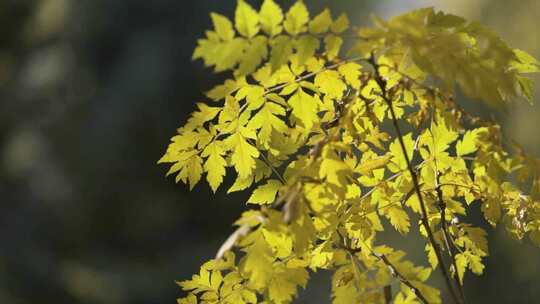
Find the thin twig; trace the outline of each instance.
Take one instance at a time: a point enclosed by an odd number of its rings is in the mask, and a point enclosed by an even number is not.
[[[407,151],[394,109],[391,98],[388,94],[386,86],[386,82],[380,74],[379,70],[379,66],[376,62],[374,56],[372,55],[369,62],[374,69],[375,76],[375,80],[381,91],[381,96],[389,108],[392,120],[398,139],[403,154],[414,185],[416,194],[418,198],[421,211],[422,214],[421,221],[427,233],[429,241],[433,247],[444,278],[445,278],[446,284],[455,303],[460,303],[452,285],[451,279],[445,264],[440,248],[439,248],[432,231],[429,225],[427,208],[423,198],[419,184],[417,175],[412,166]]]
[[[443,194],[440,181],[441,174],[438,168],[438,164],[437,157],[434,157],[435,190],[437,194],[438,202],[441,214],[441,227],[443,235],[444,244],[449,256],[454,269],[454,277],[460,297],[460,301],[463,303],[466,303],[464,291],[459,276],[456,259],[455,258],[455,253],[450,243],[449,239],[449,234],[447,229],[446,214],[446,204],[443,198]],[[432,107],[431,122],[430,128],[432,134],[434,133],[432,130],[436,117],[435,116],[435,109],[436,108]],[[437,151],[437,144],[436,139],[432,136],[432,143],[435,151]]]
[[[266,156],[261,152],[260,154],[264,163],[268,166],[281,182],[284,185],[288,184],[287,183],[285,179],[277,170],[274,166],[272,166],[270,162]]]
[[[300,82],[316,75],[324,71],[334,69],[340,66],[351,62],[365,61],[369,60],[367,58],[358,56],[343,60],[337,63],[323,67],[317,71],[312,72],[304,75],[297,78],[293,81],[284,83],[271,88],[266,90],[265,91],[263,96],[281,89],[291,84]]]
[[[459,274],[456,260],[455,256],[456,254],[451,245],[445,216],[446,204],[443,200],[443,194],[442,190],[440,186],[440,175],[437,171],[436,176],[436,190],[439,202],[439,207],[441,211],[441,227],[443,234],[444,243],[447,250],[451,259],[452,264],[454,268],[455,277],[455,281],[461,298],[462,303],[466,303],[465,295]]]
[[[425,297],[418,288],[413,285],[405,276],[403,276],[389,260],[384,254],[379,254],[374,251],[370,249],[373,255],[379,259],[381,261],[389,268],[391,275],[395,277],[402,283],[411,289],[414,295],[423,303],[429,303]]]
[[[385,303],[387,304],[391,304],[392,302],[392,288],[390,284],[384,286],[383,291],[385,299]]]

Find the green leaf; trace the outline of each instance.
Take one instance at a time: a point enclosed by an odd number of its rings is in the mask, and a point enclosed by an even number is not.
[[[259,17],[257,12],[248,4],[243,0],[238,0],[236,9],[235,14],[235,25],[239,33],[244,36],[250,38],[254,37],[259,31]]]
[[[307,9],[302,0],[298,0],[289,10],[286,14],[284,23],[284,27],[287,32],[292,35],[296,35],[306,31],[306,25],[309,20],[309,13]]]
[[[283,14],[281,8],[272,0],[265,0],[262,5],[259,14],[261,26],[263,31],[267,33],[268,35],[273,36],[277,35],[281,33],[282,29],[281,23],[283,19]]]

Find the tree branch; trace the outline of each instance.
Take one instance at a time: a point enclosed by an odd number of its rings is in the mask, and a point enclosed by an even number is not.
[[[450,276],[447,269],[440,249],[436,241],[432,231],[429,225],[427,208],[423,198],[419,184],[417,175],[412,166],[407,151],[394,109],[391,98],[388,94],[386,85],[386,81],[380,74],[378,65],[373,54],[372,55],[369,62],[374,69],[375,77],[374,79],[377,83],[381,91],[381,96],[386,103],[390,111],[391,116],[394,128],[396,132],[401,149],[407,164],[408,170],[411,176],[422,214],[421,221],[427,233],[429,241],[433,247],[444,278],[449,291],[455,303],[460,303],[452,285]]]
[[[379,254],[373,251],[372,250],[373,255],[379,259],[381,261],[389,268],[392,275],[392,276],[396,277],[399,281],[409,287],[415,295],[421,302],[426,304],[429,303],[427,300],[418,288],[413,285],[410,281],[399,272],[396,268],[388,259],[384,254]]]
[[[392,289],[390,284],[385,286],[384,285],[383,291],[385,299],[385,303],[387,304],[391,304],[392,302]]]
[[[450,238],[447,225],[445,216],[446,204],[443,199],[443,193],[441,188],[440,179],[440,175],[437,171],[436,176],[436,192],[438,197],[439,203],[439,207],[441,211],[441,227],[443,234],[444,243],[447,250],[451,259],[452,264],[454,268],[455,276],[455,280],[461,299],[462,303],[466,303],[465,295],[459,274],[455,257],[455,252],[450,244]]]

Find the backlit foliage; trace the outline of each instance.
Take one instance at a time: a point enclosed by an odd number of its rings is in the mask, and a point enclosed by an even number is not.
[[[479,205],[487,222],[493,226],[500,224],[516,239],[528,238],[540,246],[540,161],[528,156],[518,145],[503,137],[499,124],[465,112],[453,98],[456,87],[472,100],[485,103],[493,110],[502,109],[518,99],[531,100],[531,82],[525,74],[539,71],[539,62],[523,51],[510,48],[490,30],[477,23],[427,8],[414,11],[386,21],[374,18],[374,28],[352,27],[346,15],[334,16],[327,9],[313,16],[301,0],[285,10],[271,0],[265,0],[258,10],[243,0],[239,0],[233,20],[216,13],[209,14],[214,25],[198,43],[193,55],[216,72],[226,72],[232,77],[205,93],[210,101],[196,104],[198,109],[178,132],[160,162],[173,164],[168,172],[192,188],[204,178],[215,193],[222,186],[226,174],[235,174],[236,179],[226,192],[252,191],[247,203],[254,207],[236,220],[237,229],[221,247],[215,259],[205,263],[192,279],[178,282],[187,295],[178,303],[289,303],[308,282],[310,274],[320,269],[332,270],[332,303],[441,303],[441,291],[427,282],[436,269],[445,279],[445,291],[456,304],[465,302],[463,280],[468,273],[482,275],[488,250],[485,230],[467,223],[467,214],[474,205]],[[386,229],[394,229],[402,234],[419,233],[425,240],[425,262],[420,266],[408,261],[405,252],[379,241],[378,235]]]

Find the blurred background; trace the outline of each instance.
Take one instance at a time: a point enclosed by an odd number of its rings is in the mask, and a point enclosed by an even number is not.
[[[195,103],[204,100],[202,93],[221,81],[224,75],[214,75],[199,62],[191,62],[191,55],[197,40],[210,25],[209,13],[213,10],[232,17],[236,1],[122,0],[1,0],[0,5],[0,199],[0,303],[173,303],[182,293],[173,281],[190,278],[202,262],[213,257],[219,245],[233,230],[231,224],[245,207],[246,194],[225,195],[223,188],[214,196],[204,182],[192,192],[164,176],[168,168],[156,164],[176,129],[185,122]],[[335,14],[346,11],[355,25],[370,25],[369,14],[374,13],[385,18],[419,7],[430,6],[480,21],[492,28],[513,46],[540,57],[540,0],[509,1],[499,0],[394,1],[304,0],[314,14],[327,5]],[[510,240],[502,229],[489,229],[491,243],[487,271],[483,277],[466,276],[468,303],[540,303],[540,250],[527,242],[520,243]],[[525,104],[512,108],[505,122],[506,132],[540,157],[540,138],[538,128],[540,98],[536,97],[536,105],[532,107]],[[317,275],[297,303],[328,303],[330,286],[327,275]],[[420,256],[423,244],[395,238],[398,247],[413,249]],[[276,1],[287,8],[293,1]],[[257,8],[261,0],[249,0]]]

